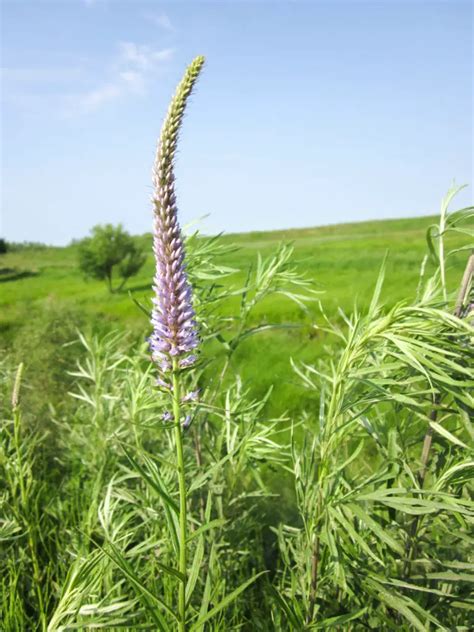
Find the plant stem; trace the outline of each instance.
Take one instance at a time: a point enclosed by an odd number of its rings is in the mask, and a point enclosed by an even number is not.
[[[176,454],[179,483],[179,571],[182,576],[179,587],[179,628],[180,632],[185,632],[186,626],[186,605],[185,596],[187,576],[186,544],[187,538],[187,508],[186,487],[183,448],[183,441],[180,414],[180,406],[181,402],[179,372],[177,361],[173,359],[173,411],[175,428]]]
[[[425,434],[421,457],[421,467],[418,476],[419,485],[422,490],[423,488],[427,471],[428,463],[432,442],[433,432],[432,426],[429,426]],[[436,395],[433,405],[434,407],[430,414],[430,422],[435,422],[437,418],[437,408],[440,404],[440,397]]]

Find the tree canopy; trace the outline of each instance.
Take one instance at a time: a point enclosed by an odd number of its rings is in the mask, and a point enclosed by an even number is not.
[[[84,239],[79,246],[79,267],[86,276],[106,281],[109,291],[112,292],[121,290],[129,278],[137,274],[146,260],[146,255],[136,244],[133,238],[123,228],[120,224],[116,226],[107,223],[106,225],[96,225],[91,231],[91,236]],[[117,275],[121,280],[118,286],[114,287],[113,278]]]

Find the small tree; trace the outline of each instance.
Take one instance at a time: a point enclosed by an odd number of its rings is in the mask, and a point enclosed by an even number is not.
[[[4,238],[0,238],[0,254],[5,254],[8,250],[8,245],[5,239]]]
[[[147,257],[135,244],[132,237],[123,229],[122,225],[114,226],[110,224],[94,226],[91,236],[81,241],[79,247],[79,267],[86,276],[107,281],[109,292],[120,291],[130,277],[136,275],[143,265]],[[115,271],[122,280],[117,288],[113,288],[113,278]]]

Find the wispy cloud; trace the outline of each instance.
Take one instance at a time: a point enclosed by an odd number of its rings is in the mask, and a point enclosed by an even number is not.
[[[173,49],[156,49],[150,46],[137,44],[132,42],[122,42],[119,46],[118,54],[112,65],[109,79],[90,90],[69,97],[68,114],[75,114],[88,113],[96,110],[108,103],[132,94],[146,94],[148,85],[156,73],[173,55]]]
[[[166,31],[170,32],[174,32],[175,28],[167,14],[163,12],[159,13],[148,13],[144,14],[145,19],[146,19],[150,22]]]
[[[75,111],[89,112],[97,109],[106,103],[114,100],[122,94],[122,91],[119,85],[111,83],[89,91],[81,95],[80,96],[76,103],[76,107]]]
[[[120,62],[127,65],[130,65],[142,71],[146,71],[151,69],[158,64],[168,60],[172,54],[172,49],[167,49],[157,50],[145,45],[138,45],[131,42],[122,42],[120,45]]]
[[[1,80],[3,85],[2,100],[10,103],[17,107],[29,109],[33,100],[46,103],[51,111],[55,110],[66,117],[91,113],[117,100],[133,96],[142,96],[146,94],[150,85],[171,59],[173,55],[173,48],[159,48],[129,41],[119,42],[115,53],[101,66],[97,59],[80,57],[61,61],[52,65],[21,67],[8,66],[0,69]]]

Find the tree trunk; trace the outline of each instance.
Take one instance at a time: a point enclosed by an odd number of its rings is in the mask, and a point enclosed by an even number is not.
[[[114,291],[112,285],[112,269],[108,270],[106,276],[109,293],[113,293]]]

